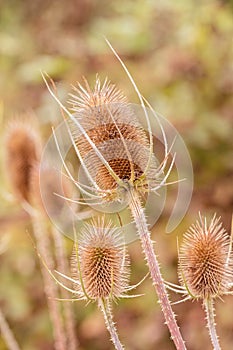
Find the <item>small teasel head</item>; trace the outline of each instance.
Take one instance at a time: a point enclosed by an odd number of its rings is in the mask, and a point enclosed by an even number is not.
[[[233,259],[231,247],[231,238],[223,227],[220,218],[213,217],[209,225],[207,223],[207,219],[200,215],[199,220],[193,225],[189,229],[184,235],[184,239],[179,252],[179,278],[187,293],[190,297],[205,300],[221,296],[228,293],[229,289],[232,285],[233,277]]]
[[[85,225],[82,230],[80,239],[76,242],[72,256],[71,261],[73,276],[73,283],[74,289],[79,296],[85,299],[94,301],[102,299],[113,299],[121,297],[127,292],[129,280],[129,260],[123,240],[122,241],[121,231],[110,223],[106,224],[103,218]]]
[[[31,173],[34,166],[40,159],[41,147],[41,142],[39,133],[32,117],[24,117],[15,119],[9,122],[5,134],[5,147],[6,169],[6,173],[10,181],[16,197],[22,201],[29,201],[30,195],[30,185]]]

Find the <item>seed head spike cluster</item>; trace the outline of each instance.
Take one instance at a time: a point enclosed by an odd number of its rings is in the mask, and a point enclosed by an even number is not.
[[[122,239],[121,232],[118,228],[113,227],[111,223],[105,224],[103,217],[97,221],[90,224],[86,224],[83,229],[77,245],[75,245],[74,251],[71,259],[71,263],[73,275],[73,281],[74,289],[79,296],[90,300],[111,299],[122,297],[128,288],[129,276],[129,259],[126,253],[124,243]]]
[[[222,226],[219,218],[213,217],[209,225],[207,225],[207,219],[200,216],[199,220],[191,227],[184,236],[184,240],[179,253],[179,276],[181,284],[187,288],[188,288],[188,294],[195,298],[206,299],[218,297],[226,293],[231,286],[233,279],[233,258],[231,250],[231,244],[230,237]]]
[[[93,91],[85,80],[85,88],[78,83],[78,87],[74,87],[75,94],[71,94],[70,103],[76,119],[83,128],[112,170],[112,174],[106,167],[96,153],[84,134],[82,133],[73,120],[69,123],[72,136],[83,160],[87,170],[98,188],[102,191],[105,200],[113,200],[118,199],[119,193],[118,189],[127,182],[133,186],[137,185],[142,191],[155,186],[157,163],[154,156],[152,155],[148,171],[145,175],[146,168],[150,154],[149,144],[146,133],[138,121],[132,108],[123,93],[106,79],[102,86],[98,76]],[[146,179],[155,179],[149,183]]]

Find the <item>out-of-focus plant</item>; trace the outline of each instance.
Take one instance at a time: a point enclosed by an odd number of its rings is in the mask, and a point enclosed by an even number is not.
[[[33,231],[36,241],[37,247],[41,255],[51,269],[55,268],[55,261],[52,250],[49,235],[46,215],[41,205],[37,205],[38,202],[42,203],[40,198],[39,179],[39,165],[41,153],[41,141],[39,131],[34,122],[33,125],[33,118],[27,117],[19,117],[8,124],[5,135],[5,153],[7,174],[16,198],[23,207],[30,215],[33,227]],[[69,328],[67,334],[65,331],[59,304],[57,301],[59,291],[56,285],[52,282],[48,273],[42,263],[41,268],[44,284],[44,290],[47,297],[49,310],[54,333],[54,342],[56,350],[65,350],[69,338],[71,350],[76,348],[76,341],[73,335],[73,316],[71,310],[66,313],[66,324],[69,323]],[[64,261],[65,258],[63,250],[61,248],[60,260]],[[62,244],[62,237],[58,235],[54,238]]]

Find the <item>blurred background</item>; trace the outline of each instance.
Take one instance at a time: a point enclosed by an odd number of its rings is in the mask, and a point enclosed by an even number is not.
[[[155,110],[167,118],[177,129],[185,141],[191,156],[194,172],[194,192],[188,212],[181,224],[171,235],[164,234],[167,221],[172,208],[168,201],[163,214],[153,231],[164,277],[170,281],[177,282],[177,258],[176,237],[182,235],[196,218],[199,210],[209,217],[215,212],[222,217],[223,224],[229,232],[233,205],[233,152],[232,135],[233,113],[233,1],[196,1],[192,0],[164,1],[140,0],[112,1],[71,0],[67,1],[41,0],[2,0],[0,4],[0,106],[1,136],[3,137],[5,124],[10,118],[30,112],[38,121],[45,142],[51,132],[51,125],[57,126],[62,119],[59,109],[49,94],[41,77],[40,70],[47,72],[57,84],[60,96],[66,100],[71,85],[85,77],[93,84],[97,72],[103,80],[107,76],[123,90],[131,102],[138,102],[132,87],[118,62],[104,41],[104,35],[108,38],[131,72],[141,92],[150,102]],[[4,163],[4,147],[2,142],[0,149],[1,160],[0,191],[1,196],[0,217],[0,238],[6,248],[0,257],[0,305],[22,349],[53,349],[52,332],[37,257],[28,234],[31,230],[30,220],[17,202],[10,198],[11,189]],[[166,328],[149,279],[138,288],[145,296],[134,300],[120,301],[114,309],[121,339],[127,348],[135,350],[150,349],[170,350],[174,348]],[[74,304],[77,333],[82,350],[106,350],[112,348],[102,317],[96,306],[80,302]],[[205,316],[200,303],[188,302],[173,306],[189,350],[212,349],[205,325]],[[233,349],[233,296],[217,302],[217,327],[223,349]],[[136,283],[147,271],[138,241],[129,246],[132,263],[132,283]],[[2,339],[0,339],[0,350],[7,349]],[[171,200],[177,193],[170,188],[169,193]],[[66,240],[68,256],[71,250],[71,243]],[[171,300],[177,300],[176,296],[171,293]]]

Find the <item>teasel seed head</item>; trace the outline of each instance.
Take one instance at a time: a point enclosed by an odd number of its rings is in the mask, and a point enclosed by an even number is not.
[[[150,154],[149,142],[145,131],[139,122],[134,111],[124,95],[116,86],[106,79],[102,86],[99,78],[97,77],[93,91],[85,79],[85,88],[79,84],[74,89],[76,94],[71,94],[71,98],[69,102],[72,106],[72,110],[77,121],[85,131],[85,134],[78,128],[76,122],[72,120],[69,123],[72,136],[83,160],[85,166],[96,186],[105,193],[105,200],[116,200],[121,193],[118,188],[124,187],[126,183],[134,188],[136,186],[143,191],[155,185],[157,163],[154,156]],[[95,146],[98,149],[104,159],[112,170],[112,174],[96,153]],[[94,143],[95,147],[93,148],[86,136]],[[147,170],[148,160],[150,159],[150,164]]]
[[[181,284],[185,287],[191,297],[206,300],[212,298],[219,297],[226,293],[232,285],[233,277],[233,258],[231,248],[231,240],[225,229],[223,227],[220,218],[213,217],[209,225],[207,224],[207,220],[200,215],[199,220],[193,225],[192,225],[184,236],[184,240],[179,253],[179,276]]]
[[[103,218],[96,221],[92,221],[91,224],[86,224],[83,229],[78,244],[75,244],[74,251],[72,255],[71,262],[74,284],[74,288],[79,295],[91,300],[108,299],[108,298],[113,299],[123,296],[127,291],[129,280],[129,258],[126,252],[126,248],[123,242],[120,229],[115,227],[110,223],[106,224]]]
[[[30,180],[33,167],[39,161],[41,152],[41,142],[39,133],[34,122],[30,116],[29,117],[25,116],[11,121],[8,125],[5,136],[5,151],[7,175],[8,175],[16,197],[20,200],[29,201],[30,195]]]

